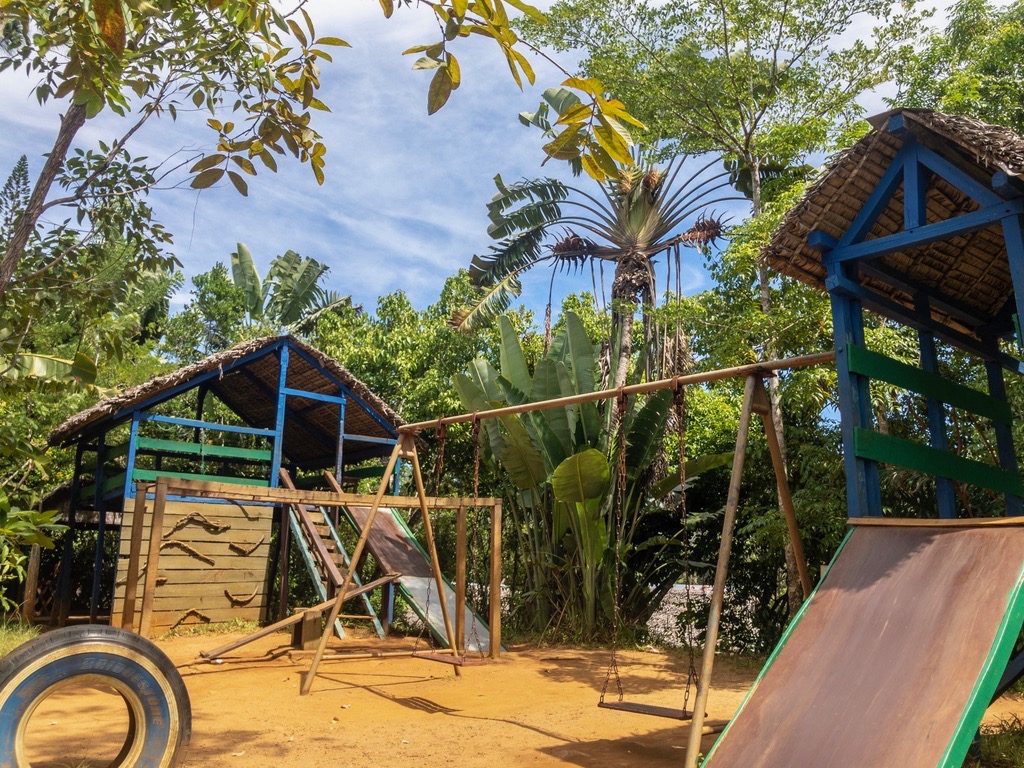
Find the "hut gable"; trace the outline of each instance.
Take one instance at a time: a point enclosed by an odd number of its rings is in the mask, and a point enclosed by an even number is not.
[[[822,252],[845,236],[849,245],[891,238],[914,228],[943,222],[950,236],[921,243],[908,236],[905,245],[860,263],[859,285],[913,312],[917,295],[929,294],[931,319],[952,331],[976,338],[1013,332],[1014,288],[1001,218],[1017,215],[1024,184],[1024,138],[1007,129],[960,116],[906,108],[871,118],[873,130],[859,142],[838,155],[795,207],[790,210],[762,254],[769,264],[782,273],[824,290],[829,273]],[[907,212],[905,180],[894,172],[916,146],[924,174],[912,199],[920,201],[920,212]],[[865,231],[852,236],[862,212],[877,205]],[[986,226],[966,227],[969,215],[986,218]]]
[[[286,345],[290,351],[285,386],[287,390],[328,396],[338,396],[339,384],[349,391],[344,420],[344,434],[387,440],[393,438],[402,420],[393,410],[338,362],[293,336],[263,338],[242,343],[173,372],[153,379],[100,402],[68,419],[50,434],[49,440],[52,445],[66,444],[108,430],[131,417],[134,411],[149,409],[200,385],[205,386],[252,428],[273,429],[276,422],[280,371],[279,350]],[[330,466],[334,464],[339,431],[338,405],[333,402],[294,395],[287,398],[283,446],[284,457],[299,466]],[[380,444],[371,449],[374,453],[387,455],[391,446]]]

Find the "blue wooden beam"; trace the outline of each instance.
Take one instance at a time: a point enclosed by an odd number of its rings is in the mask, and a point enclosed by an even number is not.
[[[864,242],[838,247],[823,254],[823,261],[828,265],[879,257],[895,252],[907,250],[981,229],[1008,217],[1018,217],[1024,210],[1024,199],[1003,202],[967,214]]]
[[[336,404],[341,404],[345,402],[345,398],[343,395],[339,396],[289,388],[283,390],[287,396],[296,397]]]
[[[1021,362],[999,351],[997,347],[946,327],[936,322],[930,317],[924,317],[883,296],[878,295],[868,288],[845,276],[837,273],[826,279],[826,286],[830,293],[838,292],[858,299],[864,307],[872,310],[885,317],[895,320],[919,331],[926,330],[934,334],[938,338],[986,360],[997,360],[1005,368],[1016,373],[1024,373]]]
[[[284,344],[279,351],[279,371],[275,426],[271,467],[270,474],[270,487],[276,488],[278,486],[283,448],[284,434],[284,424],[286,412],[286,396],[285,392],[289,359],[290,344]]]
[[[877,463],[857,457],[855,447],[855,432],[857,428],[869,428],[874,424],[867,379],[851,372],[849,364],[849,349],[851,345],[863,346],[863,313],[859,300],[842,292],[830,290],[835,343],[838,388],[847,490],[847,504],[850,517],[882,516]]]
[[[918,151],[918,161],[940,177],[983,206],[988,207],[997,205],[1004,199],[988,186],[977,180],[965,171],[927,147],[919,146]]]
[[[995,433],[997,454],[1000,467],[1014,473],[1018,472],[1018,463],[1011,425],[993,420],[992,425]],[[1002,402],[1007,402],[1007,395],[1002,368],[996,363],[992,361],[986,361],[985,365],[990,396]],[[1024,514],[1021,497],[1008,493],[1004,495],[1005,514],[1009,516],[1017,516]]]
[[[1009,269],[1014,288],[1014,293],[1017,317],[1024,321],[1024,223],[1021,216],[1017,215],[1003,220],[1002,226]]]
[[[904,170],[904,230],[911,230],[927,224],[927,191],[930,175],[929,170],[919,162],[919,147],[916,143],[905,145],[905,148],[912,147],[912,151],[906,162]]]
[[[369,443],[391,445],[397,444],[397,438],[386,438],[358,435],[351,435],[345,434],[344,439],[348,442]]]
[[[1005,199],[1010,199],[1024,196],[1024,183],[1017,176],[1011,176],[1004,171],[998,171],[992,176],[991,185],[995,192]]]
[[[866,277],[871,277],[914,296],[927,294],[930,307],[954,318],[966,326],[975,329],[985,326],[989,319],[980,316],[977,310],[964,304],[954,297],[937,295],[934,288],[923,284],[881,263],[873,262],[858,263],[860,274]]]
[[[837,244],[842,247],[862,241],[888,206],[893,196],[904,178],[904,170],[912,161],[916,144],[911,140],[899,150],[866,201]]]
[[[937,450],[949,451],[944,404],[929,396],[926,402],[931,447]],[[950,478],[935,477],[938,511],[939,517],[945,519],[955,519],[957,515],[954,486]],[[939,375],[938,358],[934,336],[928,331],[923,329],[918,331],[918,336],[922,369],[929,373]],[[917,312],[930,317],[931,312],[927,297],[922,295],[917,298]]]
[[[295,346],[291,347],[296,354],[326,376],[341,389],[345,397],[354,400],[364,410],[381,426],[391,435],[397,437],[397,429],[391,425],[373,408],[364,401],[343,382],[303,350]]]
[[[339,406],[338,432],[335,467],[335,479],[339,484],[342,482],[344,469],[344,443],[346,438],[345,433],[345,424],[346,400],[342,395]],[[344,388],[338,387],[343,392]]]
[[[139,413],[139,421],[150,421],[188,427],[195,427],[209,430],[274,437],[275,431],[271,429],[266,429],[219,424],[215,423],[153,414]]]
[[[129,436],[128,452],[126,458],[125,486],[122,494],[125,500],[134,499],[136,491],[132,480],[132,476],[135,466],[138,443],[138,436],[140,420],[140,414],[137,410],[133,415]]]

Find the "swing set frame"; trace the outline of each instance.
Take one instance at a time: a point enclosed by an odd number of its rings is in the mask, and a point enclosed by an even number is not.
[[[668,378],[589,393],[444,417],[405,425],[400,428],[398,439],[370,508],[367,521],[352,556],[353,562],[358,562],[363,553],[370,528],[388,489],[391,475],[399,459],[410,461],[432,567],[439,586],[440,579],[426,493],[416,447],[416,437],[422,430],[442,428],[455,423],[477,422],[481,420],[671,389],[678,392],[684,386],[744,377],[745,384],[713,588],[701,668],[696,690],[685,763],[687,767],[696,765],[705,718],[705,712],[714,660],[739,500],[740,486],[752,415],[756,413],[762,420],[775,473],[780,507],[785,518],[799,573],[804,599],[810,594],[812,587],[787,479],[785,466],[764,381],[782,371],[828,364],[835,361],[834,351],[814,354]],[[303,681],[301,693],[308,693],[323,658],[329,636],[326,632],[322,638]],[[350,585],[351,569],[330,612],[326,626],[332,626]],[[449,648],[458,648],[446,601],[440,601]],[[491,652],[501,641],[491,633]],[[500,582],[492,580],[491,590],[500,589]],[[496,525],[500,534],[500,506]]]

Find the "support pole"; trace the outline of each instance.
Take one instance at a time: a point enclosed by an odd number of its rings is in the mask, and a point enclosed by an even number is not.
[[[407,438],[408,448],[406,455],[411,461],[416,490],[420,503],[420,509],[422,517],[428,552],[438,596],[446,635],[450,649],[457,649],[457,642],[455,632],[451,620],[444,588],[444,583],[438,559],[420,466],[414,438]],[[454,667],[456,676],[461,674],[459,668]],[[387,471],[383,480],[387,481]]]
[[[752,409],[761,417],[770,453],[777,484],[779,503],[783,512],[800,580],[804,601],[809,596],[813,588],[809,573],[788,481],[779,438],[771,412],[769,398],[762,379],[757,377],[753,396]]]
[[[501,555],[502,549],[502,507],[499,500],[492,508],[491,521],[490,569],[489,602],[489,631],[490,643],[489,656],[495,659],[499,658],[501,650],[501,589],[502,567]]]
[[[121,623],[122,628],[131,631],[135,631],[135,606],[137,597],[143,530],[146,508],[146,498],[150,485],[136,484],[134,505],[132,515],[132,525],[131,536]]]
[[[700,675],[697,684],[686,754],[684,762],[685,768],[697,768],[710,680],[713,668],[733,536],[738,508],[740,485],[747,446],[754,393],[761,373],[749,374],[746,380],[737,436],[714,583]]]
[[[24,591],[24,597],[21,608],[22,621],[29,623],[34,622],[35,616],[41,553],[41,547],[37,544],[32,544],[29,552]]]
[[[146,567],[146,573],[142,604],[140,623],[140,634],[144,637],[149,637],[152,626],[152,610],[157,582],[160,546],[163,532],[163,520],[165,511],[167,495],[167,477],[161,477],[157,479],[154,497],[154,502]]]

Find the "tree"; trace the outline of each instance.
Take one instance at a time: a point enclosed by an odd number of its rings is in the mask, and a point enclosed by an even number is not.
[[[777,176],[783,187],[800,175],[799,160],[809,152],[827,148],[850,131],[850,125],[862,112],[857,100],[864,92],[891,78],[894,66],[907,58],[921,19],[910,0],[895,10],[890,0],[795,0],[781,4],[764,0],[674,0],[657,6],[641,0],[561,0],[550,9],[548,25],[527,25],[527,36],[559,50],[582,49],[587,56],[580,65],[584,74],[603,79],[651,129],[652,138],[677,142],[685,151],[722,151],[738,187],[749,195],[755,217],[764,212],[763,180]],[[757,262],[761,312],[772,314],[771,277],[764,262]],[[844,45],[842,39],[854,23],[878,21],[870,37]],[[769,387],[773,416],[780,439],[784,436],[779,386],[773,377]],[[759,348],[767,358],[779,355],[773,332]],[[790,557],[792,607],[799,603],[795,568]]]
[[[945,31],[929,34],[922,48],[907,67],[897,72],[899,95],[891,103],[909,107],[920,107],[973,116],[987,122],[1007,126],[1024,133],[1024,75],[1019,64],[1024,53],[1024,5],[1019,0],[1001,8],[985,0],[961,0],[952,7]]]
[[[649,309],[655,302],[654,258],[678,252],[678,246],[709,247],[721,233],[721,222],[697,213],[726,198],[712,196],[726,184],[720,177],[705,178],[706,166],[676,186],[685,162],[680,161],[663,169],[650,165],[618,168],[615,176],[600,187],[601,198],[547,177],[505,185],[500,176],[494,178],[499,191],[488,205],[491,224],[487,233],[500,242],[484,256],[473,256],[469,275],[479,292],[473,303],[452,318],[455,326],[469,331],[503,310],[520,291],[519,275],[544,262],[553,266],[552,281],[559,270],[578,271],[589,262],[607,263],[614,266],[612,285],[612,386],[620,386],[624,382],[632,360],[634,315],[638,304]],[[684,233],[673,235],[686,221],[691,225]],[[563,227],[561,234],[553,235],[555,227]]]
[[[271,0],[91,0],[87,2],[0,0],[0,71],[22,69],[37,81],[34,90],[39,101],[62,100],[67,106],[50,152],[0,261],[0,296],[5,292],[43,213],[64,208],[88,227],[76,234],[83,243],[96,236],[94,228],[104,229],[103,236],[159,242],[166,239],[142,201],[148,190],[177,169],[132,159],[127,148],[132,139],[152,118],[165,114],[176,120],[179,110],[197,108],[211,113],[207,123],[216,138],[216,150],[204,156],[193,154],[186,159],[194,188],[206,188],[226,178],[244,196],[247,192],[246,177],[257,175],[256,160],[272,172],[277,166],[276,156],[288,155],[309,164],[318,182],[323,184],[326,149],[313,125],[313,111],[329,111],[318,98],[320,62],[332,60],[327,48],[348,46],[340,37],[318,36],[304,1],[282,14]],[[505,3],[540,20],[541,14],[521,0],[489,0],[471,5],[464,0],[444,0],[427,4],[441,26],[442,40],[406,51],[423,54],[414,68],[434,70],[428,96],[428,112],[441,108],[461,81],[461,67],[450,49],[455,40],[475,35],[492,39],[505,54],[515,81],[534,81],[532,67],[517,47],[519,39],[510,28]],[[555,155],[571,147],[584,156],[601,152],[601,139],[590,125],[612,128],[625,113],[618,102],[603,98],[595,84],[583,83],[590,105],[567,118]],[[84,123],[106,108],[125,118],[125,130],[116,138],[68,160],[68,152]],[[380,0],[386,16],[394,11],[394,0]],[[50,194],[55,184],[64,192],[55,197]]]

